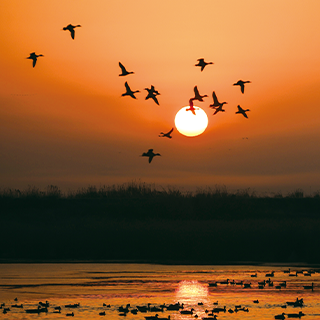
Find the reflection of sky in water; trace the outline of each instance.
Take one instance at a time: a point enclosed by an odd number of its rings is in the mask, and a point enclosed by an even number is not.
[[[181,281],[178,286],[176,290],[176,296],[181,302],[190,304],[195,303],[202,302],[207,298],[208,294],[208,285],[206,284],[202,284],[197,281]]]

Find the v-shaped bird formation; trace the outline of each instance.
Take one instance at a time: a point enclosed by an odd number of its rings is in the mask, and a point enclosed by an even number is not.
[[[205,101],[202,99],[209,96],[205,94],[201,95],[196,84],[193,89],[194,93],[194,97],[189,99],[189,108],[186,108],[186,111],[191,111],[196,117],[196,112],[194,112],[198,109],[194,107],[193,102],[195,100],[202,102]],[[222,107],[229,102],[219,102],[215,91],[212,92],[213,104],[209,104],[209,108],[214,109],[213,115],[227,111]],[[146,100],[152,99],[159,106],[159,102],[157,96],[161,94],[155,88],[152,84],[150,88],[147,87],[143,89],[147,91]],[[134,95],[141,92],[140,90],[132,90],[127,81],[124,84],[126,90],[121,96],[123,97],[128,96],[134,99],[138,98]],[[197,63],[195,65],[196,67],[200,67],[201,73],[209,65],[213,65],[213,62],[206,62],[203,58],[199,58]],[[152,148],[146,152],[142,153],[141,157],[148,157],[148,161],[150,164],[155,156],[162,156],[158,153],[154,153]],[[75,39],[75,28],[81,27],[81,25],[75,25],[69,24],[61,30],[70,31],[70,35],[73,40]],[[126,67],[119,61],[119,66],[121,70],[120,77],[124,77],[136,73],[132,71],[128,71]],[[37,54],[33,52],[26,58],[32,60],[33,69],[36,65],[38,57],[44,57],[44,54]],[[245,84],[251,83],[251,81],[238,80],[237,82],[233,83],[233,86],[239,86],[242,94],[244,94]],[[244,118],[248,118],[247,113],[250,109],[244,109],[238,104],[236,114],[242,114]],[[160,132],[159,137],[164,137],[172,139],[171,135],[174,129],[173,128],[167,132]]]

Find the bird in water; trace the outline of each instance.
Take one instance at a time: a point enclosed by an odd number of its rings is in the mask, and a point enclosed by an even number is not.
[[[223,109],[223,105],[228,103],[226,102],[219,103],[221,102],[219,102],[215,93],[215,91],[213,91],[212,95],[214,103],[209,106],[214,109],[215,109],[215,111],[213,115],[217,114],[219,111],[224,112],[226,111]]]
[[[70,24],[69,25],[63,28],[63,30],[67,30],[71,32],[70,33],[73,40],[75,36],[75,32],[74,29],[77,27],[81,27],[81,25],[76,25],[74,26]]]
[[[196,85],[194,88],[195,97],[191,99],[196,100],[203,101],[202,97],[203,98],[208,96],[206,95],[200,95],[198,89]]]
[[[205,65],[212,64],[214,63],[212,62],[205,62],[203,58],[199,59],[197,59],[198,63],[194,66],[199,66],[201,67],[201,71],[203,71],[203,69],[207,66]]]
[[[157,95],[161,95],[160,94],[157,90],[156,91],[153,85],[152,84],[150,89],[148,88],[146,88],[144,89],[148,91],[148,95],[146,96],[145,100],[149,100],[147,99],[151,98],[153,99],[155,103],[159,105],[159,103],[156,97]]]
[[[244,109],[239,106],[241,105],[236,106],[238,107],[238,112],[237,110],[236,114],[241,114],[246,118],[248,118],[247,114],[246,113],[246,112],[251,110],[248,109],[244,110]]]
[[[232,85],[234,86],[239,85],[241,89],[241,92],[244,93],[244,90],[245,86],[243,86],[247,83],[251,83],[251,81],[244,81],[240,80],[238,81]]]
[[[186,109],[186,111],[190,111],[195,115],[196,115],[195,110],[196,110],[193,106],[193,102],[194,98],[191,98],[189,101],[189,108]]]
[[[159,137],[166,137],[171,139],[172,138],[171,133],[173,132],[174,128],[172,128],[169,132],[165,133],[161,132],[160,133]]]
[[[154,149],[149,149],[148,152],[145,153],[145,151],[141,156],[149,157],[149,162],[150,164],[154,156],[162,156],[158,153],[154,153],[153,150]]]
[[[125,82],[126,92],[122,94],[122,96],[126,96],[126,95],[130,96],[135,99],[136,99],[135,95],[133,94],[140,92],[139,90],[133,91],[132,91],[127,82]]]
[[[26,58],[28,59],[32,59],[33,61],[33,67],[35,67],[37,60],[38,57],[43,57],[43,55],[41,54],[37,55],[35,52],[31,52],[29,57]]]
[[[122,71],[122,73],[118,75],[121,76],[125,76],[130,74],[134,74],[134,72],[128,72],[121,62],[119,62],[119,65]]]

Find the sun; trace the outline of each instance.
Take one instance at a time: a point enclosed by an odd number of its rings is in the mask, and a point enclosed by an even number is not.
[[[207,127],[208,123],[208,119],[207,115],[204,110],[200,108],[195,106],[195,115],[190,111],[185,110],[191,107],[188,106],[184,107],[178,111],[175,117],[175,125],[178,131],[182,134],[186,136],[192,137],[197,136],[203,133]]]

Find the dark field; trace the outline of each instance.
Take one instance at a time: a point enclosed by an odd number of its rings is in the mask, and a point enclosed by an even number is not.
[[[320,263],[319,247],[320,243],[320,195],[305,196],[301,190],[286,195],[258,196],[247,190],[230,193],[224,187],[220,187],[184,194],[175,189],[158,190],[150,185],[132,183],[124,185],[98,188],[92,187],[64,195],[57,187],[51,186],[44,191],[34,188],[23,191],[6,189],[0,191],[0,204],[1,240],[0,261],[95,261],[118,260],[143,262],[208,264],[231,263],[271,263]]]

